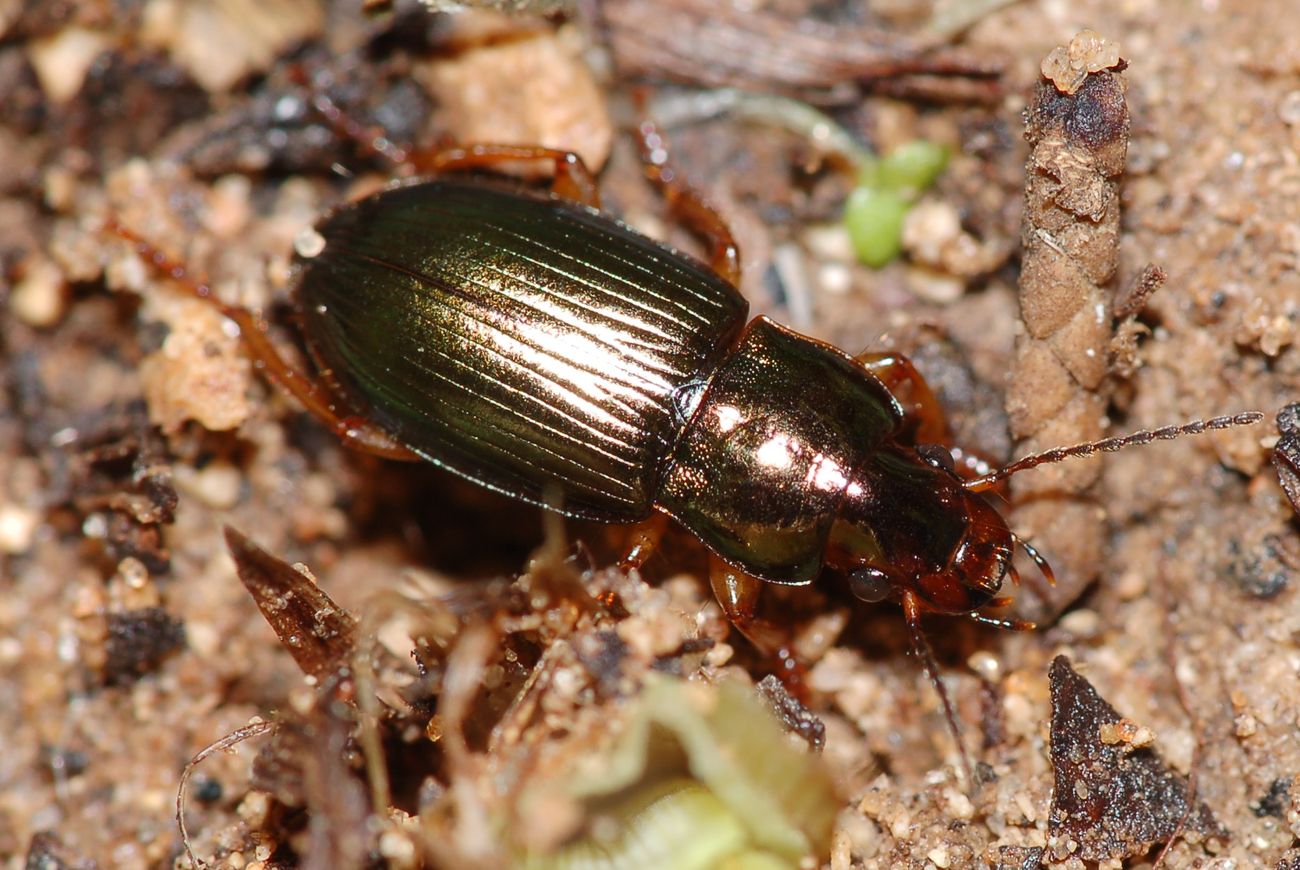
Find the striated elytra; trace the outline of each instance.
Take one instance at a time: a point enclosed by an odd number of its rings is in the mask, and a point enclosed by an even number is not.
[[[768,582],[804,584],[828,569],[888,580],[895,592],[914,592],[926,609],[967,613],[995,595],[1011,552],[1011,537],[1000,517],[941,463],[922,458],[908,441],[914,429],[898,400],[867,367],[827,344],[798,335],[761,316],[746,325],[747,303],[734,287],[706,266],[591,208],[545,193],[479,179],[447,178],[393,188],[335,211],[318,226],[324,249],[302,261],[298,294],[307,346],[349,406],[422,458],[493,489],[543,506],[557,493],[562,514],[610,522],[642,521],[656,509],[674,517],[731,565]]]

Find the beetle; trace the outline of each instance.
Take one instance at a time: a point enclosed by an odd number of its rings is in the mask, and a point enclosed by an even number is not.
[[[674,518],[713,553],[712,585],[728,619],[761,649],[778,653],[783,632],[755,615],[763,583],[802,585],[837,576],[862,600],[900,602],[914,643],[953,717],[918,624],[923,613],[954,614],[1015,629],[1029,624],[986,616],[981,609],[1007,603],[999,594],[1018,539],[982,493],[1009,475],[1045,462],[1256,421],[1257,413],[1223,417],[1048,451],[983,474],[958,473],[944,441],[943,415],[933,394],[907,358],[895,354],[854,356],[760,316],[751,320],[738,286],[737,246],[723,222],[668,166],[659,133],[648,123],[640,130],[647,170],[677,214],[709,241],[709,264],[643,235],[600,210],[595,180],[575,154],[547,148],[488,145],[431,152],[418,162],[429,178],[399,184],[334,210],[298,243],[296,306],[318,377],[306,377],[284,361],[254,313],[222,302],[158,250],[115,221],[109,228],[237,323],[258,366],[355,448],[393,458],[425,460],[481,485],[568,516],[610,523],[639,523],[656,514]],[[522,160],[549,160],[556,171],[549,191],[494,178],[452,174]],[[1050,567],[1027,543],[1020,542],[1050,580]]]

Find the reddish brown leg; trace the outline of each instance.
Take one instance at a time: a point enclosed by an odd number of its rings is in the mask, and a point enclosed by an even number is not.
[[[410,159],[419,172],[435,174],[448,171],[460,171],[492,167],[511,162],[539,160],[551,161],[554,166],[554,179],[551,189],[557,196],[595,208],[600,208],[599,193],[595,178],[580,157],[574,152],[537,146],[522,146],[482,144],[469,146],[444,148],[413,154]]]
[[[637,524],[631,528],[627,550],[619,562],[619,568],[625,572],[641,569],[658,548],[661,540],[667,529],[668,518],[662,514],[656,513],[646,520]]]
[[[919,600],[912,592],[904,592],[902,596],[902,604],[913,650],[921,660],[924,669],[939,697],[944,710],[946,720],[962,761],[970,788],[975,786],[972,764],[962,739],[961,732],[955,712],[948,694],[940,678],[938,665],[932,650],[922,630],[921,623],[921,605]]]
[[[775,661],[777,674],[789,690],[802,700],[806,695],[806,670],[797,659],[791,646],[788,631],[756,615],[759,596],[763,581],[739,571],[718,557],[710,554],[710,580],[713,591],[725,614],[734,627],[762,653]]]
[[[312,83],[300,66],[294,72],[295,80],[310,91],[312,105],[338,135],[356,144],[364,153],[381,155],[396,166],[408,166],[420,174],[436,174],[440,172],[498,167],[504,163],[539,160],[552,161],[554,168],[553,192],[558,196],[595,208],[600,206],[598,188],[594,177],[577,153],[554,148],[487,144],[460,147],[406,148],[394,144],[380,128],[359,122]]]
[[[643,160],[647,177],[658,186],[674,214],[709,244],[711,266],[721,276],[735,286],[739,286],[741,271],[738,248],[730,230],[717,212],[703,200],[699,194],[677,175],[669,164],[666,142],[652,121],[643,121],[639,129]]]
[[[898,398],[909,417],[916,420],[916,436],[918,443],[948,444],[951,439],[941,405],[924,378],[906,356],[895,353],[864,353],[854,358],[856,362],[882,382],[888,390]]]
[[[326,384],[301,373],[286,361],[267,336],[267,323],[249,310],[222,302],[207,284],[190,277],[181,264],[111,217],[106,223],[107,230],[131,243],[138,255],[159,272],[180,285],[195,296],[210,303],[239,327],[242,337],[255,366],[270,380],[292,396],[312,415],[329,427],[351,448],[385,458],[415,461],[419,458],[381,429],[359,417],[348,415],[346,407]]]

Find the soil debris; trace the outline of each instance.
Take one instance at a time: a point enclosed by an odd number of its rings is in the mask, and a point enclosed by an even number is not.
[[[825,724],[796,698],[775,675],[769,675],[760,680],[756,687],[759,693],[787,729],[803,738],[814,753],[821,753],[825,747],[826,733]]]
[[[155,670],[166,657],[184,645],[185,637],[183,624],[160,608],[145,608],[121,613],[109,613],[107,619],[106,660],[104,666],[105,678],[112,683],[129,682]]]
[[[851,102],[860,92],[859,85],[888,89],[897,97],[915,88],[936,99],[948,101],[987,101],[998,98],[1002,64],[987,54],[973,55],[959,48],[934,45],[881,28],[866,27],[852,22],[794,21],[777,9],[714,3],[710,0],[674,0],[652,3],[645,0],[611,0],[601,6],[613,54],[622,75],[716,87],[736,87],[797,95],[818,104]]]
[[[42,832],[33,836],[26,855],[25,867],[29,870],[98,870],[100,865],[95,861],[80,854],[66,845],[57,835],[51,832]]]
[[[356,620],[344,609],[339,607],[316,583],[315,579],[307,570],[294,567],[266,553],[233,528],[227,527],[224,535],[240,579],[285,648],[307,675],[321,679],[345,666],[355,644]]]
[[[1276,420],[1280,436],[1273,453],[1273,463],[1276,469],[1281,486],[1296,512],[1300,514],[1300,403],[1292,403],[1283,408],[1278,414]]]
[[[1061,861],[1073,854],[1086,860],[1120,859],[1135,856],[1172,837],[1188,809],[1188,780],[1172,771],[1154,750],[1137,740],[1117,739],[1117,735],[1138,733],[1072,666],[1065,656],[1055,658],[1049,672],[1052,703],[1051,752],[1055,781],[1049,827],[1054,858]],[[1188,831],[1214,837],[1227,836],[1207,806],[1199,804],[1188,821]]]

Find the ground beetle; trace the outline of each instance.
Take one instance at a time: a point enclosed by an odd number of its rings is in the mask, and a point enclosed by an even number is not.
[[[900,601],[915,644],[935,673],[918,626],[922,612],[958,614],[1012,628],[1025,624],[981,615],[980,608],[1005,603],[998,595],[1017,538],[980,493],[1013,472],[1058,459],[1259,420],[1255,413],[1219,418],[1046,452],[981,475],[959,473],[946,446],[939,404],[909,361],[898,355],[853,356],[761,317],[747,322],[747,304],[736,288],[739,270],[735,243],[717,215],[671,174],[658,134],[647,124],[641,129],[648,170],[677,214],[711,243],[711,268],[599,212],[595,182],[576,155],[546,148],[485,146],[437,151],[417,162],[423,174],[482,169],[524,159],[553,161],[556,181],[548,192],[468,175],[405,183],[336,209],[299,242],[297,301],[305,340],[321,377],[305,378],[284,362],[251,312],[221,304],[202,283],[189,286],[238,323],[259,366],[355,447],[392,458],[421,458],[492,489],[572,516],[618,524],[644,521],[657,511],[675,518],[715,553],[714,590],[732,623],[760,647],[775,654],[785,633],[754,616],[761,582],[804,585],[826,575],[841,576],[860,599]],[[159,267],[185,282],[181,268],[119,224],[112,227]]]

